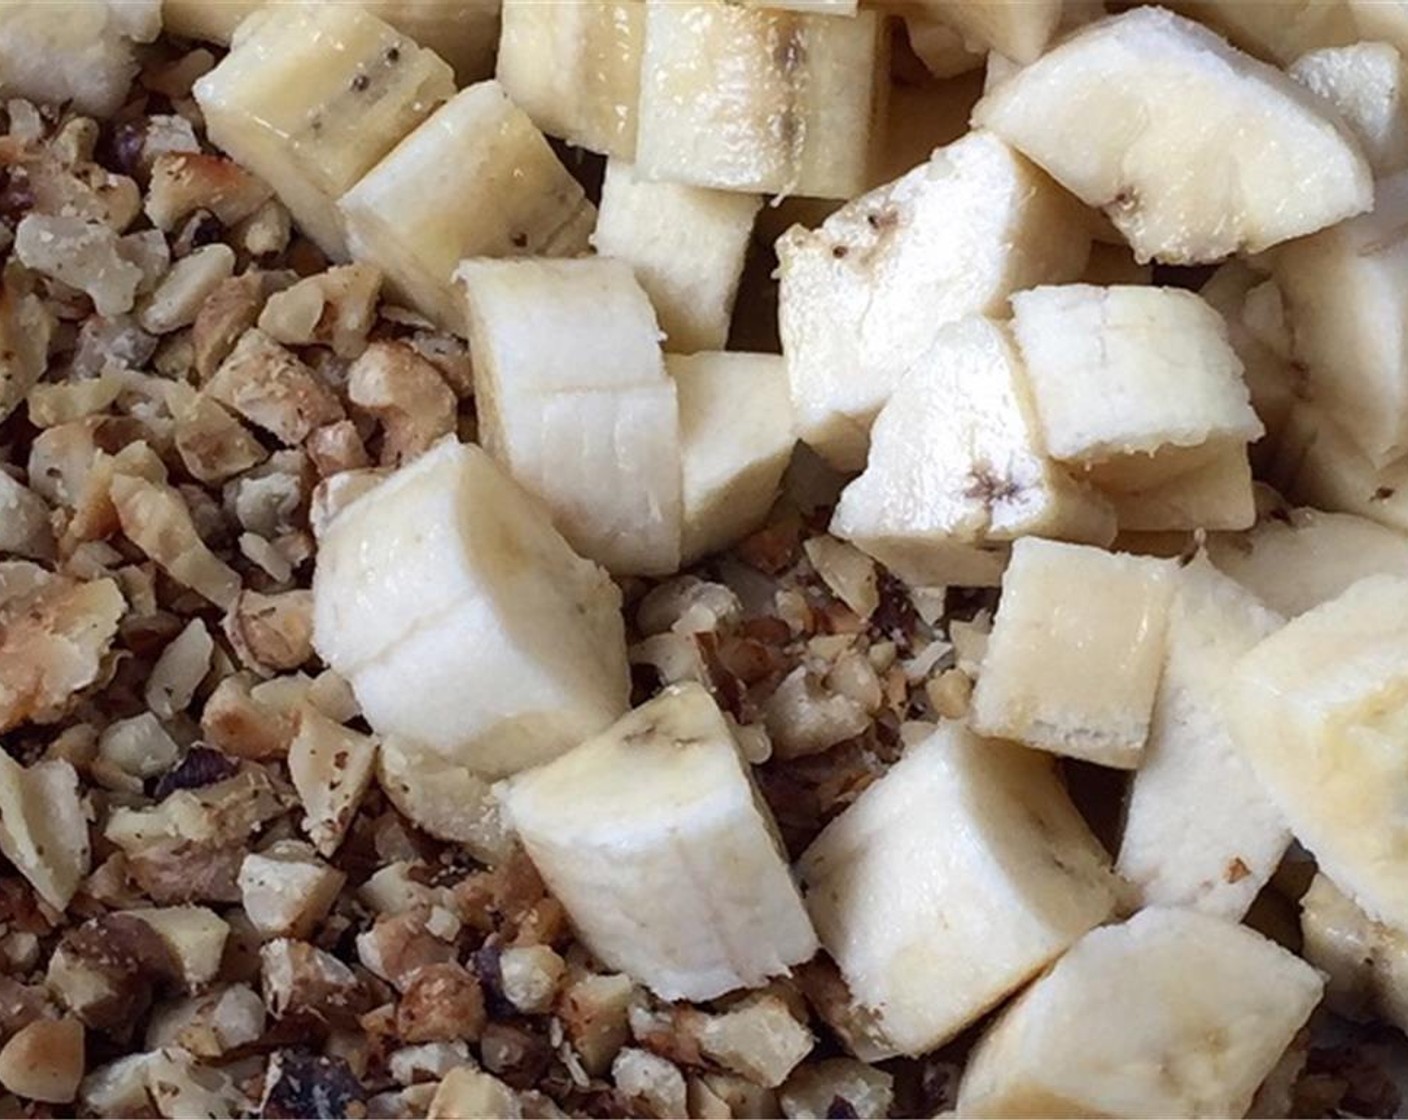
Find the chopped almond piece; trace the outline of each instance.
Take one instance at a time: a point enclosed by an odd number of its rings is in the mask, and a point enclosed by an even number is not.
[[[322,862],[310,847],[295,841],[280,841],[264,851],[246,855],[238,873],[244,910],[257,930],[265,937],[307,938],[327,914],[346,880],[346,875]]]
[[[0,1051],[0,1085],[21,1096],[48,1103],[62,1104],[74,1100],[84,1069],[84,1028],[76,1019],[38,1020],[19,1031]]]
[[[330,858],[341,843],[372,780],[378,740],[349,730],[331,720],[308,704],[299,714],[298,732],[289,749],[289,771],[305,810],[304,827],[320,853]]]

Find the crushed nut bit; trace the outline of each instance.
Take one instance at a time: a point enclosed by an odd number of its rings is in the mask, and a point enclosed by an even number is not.
[[[197,152],[176,151],[160,153],[153,162],[145,211],[159,230],[169,231],[197,210],[208,210],[223,225],[228,227],[250,216],[271,197],[272,192],[266,185],[228,159],[220,156]]]
[[[290,447],[297,445],[316,428],[343,419],[344,412],[335,394],[320,381],[313,371],[262,331],[256,328],[245,332],[211,379],[205,390],[213,397]]]
[[[383,437],[380,460],[382,465],[396,466],[419,456],[437,441],[455,430],[457,411],[456,397],[434,366],[417,355],[410,347],[394,342],[378,342],[370,345],[353,364],[348,375],[348,390],[351,401],[382,421]]]

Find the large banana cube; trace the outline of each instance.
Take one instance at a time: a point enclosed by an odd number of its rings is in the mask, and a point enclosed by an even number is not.
[[[744,7],[720,0],[648,0],[638,119],[636,168],[647,177],[744,192],[850,198],[865,188],[874,139],[884,119],[886,24],[881,14],[870,10],[843,17]]]
[[[1166,6],[1208,25],[1227,37],[1235,45],[1258,56],[1284,65],[1315,48],[1351,43],[1360,38],[1370,39],[1384,37],[1359,33],[1351,6],[1360,0],[1281,0],[1273,4],[1246,3],[1242,0],[1173,0]],[[1385,4],[1378,0],[1363,0],[1368,7],[1393,10],[1397,4]]]
[[[871,424],[906,369],[931,340],[938,326],[972,313],[1005,317],[1009,295],[1023,288],[1076,279],[1085,267],[1090,242],[1087,223],[1078,206],[1041,172],[991,134],[977,132],[935,153],[929,162],[842,207],[815,230],[792,228],[777,243],[780,266],[779,325],[801,437],[837,467],[856,470],[864,465]]]
[[[1368,209],[1374,196],[1370,169],[1350,131],[1327,106],[1280,71],[1239,52],[1208,30],[1159,8],[1141,7],[1082,29],[993,90],[975,109],[974,124],[994,130],[1087,204],[1104,210],[1141,259],[1185,264],[1217,261],[1239,251],[1255,252],[1326,227]]]
[[[1318,874],[1301,900],[1301,923],[1304,959],[1327,975],[1326,1004],[1340,1014],[1355,1018],[1377,1015],[1387,1019],[1401,1030],[1408,1030],[1408,933],[1371,920],[1323,874]]]
[[[560,531],[575,548],[617,574],[668,574],[680,566],[682,471],[676,386],[666,373],[653,309],[627,264],[603,257],[569,261],[465,261],[458,272],[466,293],[481,437],[486,447],[522,485],[546,502]]]
[[[757,196],[641,179],[628,163],[613,159],[607,163],[598,219],[592,242],[598,253],[628,262],[654,305],[669,351],[680,354],[724,349],[754,221],[762,201]]]
[[[1002,586],[1002,596],[972,702],[972,725],[980,734],[1016,740],[1037,748],[1129,770],[1140,764],[1164,656],[1164,637],[1176,568],[1170,562],[1028,537],[1015,543]]]
[[[555,762],[512,780],[501,795],[507,815],[549,888],[565,907],[581,940],[601,962],[645,984],[663,999],[707,1000],[739,988],[759,986],[813,956],[818,943],[793,881],[772,820],[753,783],[748,767],[721,712],[702,685],[676,685]]]
[[[1105,854],[1067,797],[1050,759],[1012,744],[981,740],[957,724],[945,724],[921,743],[909,747],[900,761],[826,828],[799,861],[806,902],[824,947],[837,962],[861,1014],[873,1024],[877,1051],[861,1055],[869,1060],[897,1053],[917,1055],[944,1043],[1027,981],[1088,930],[1108,918],[1114,907],[1113,881]]]
[[[1221,694],[1236,659],[1281,625],[1281,618],[1261,605],[1253,595],[1200,558],[1179,570],[1166,633],[1166,652],[1146,747],[1131,784],[1116,869],[1132,887],[1139,905],[1186,906],[1239,921],[1277,867],[1291,839],[1287,827],[1233,741],[1221,707]]]
[[[1113,513],[1103,499],[1065,475],[1046,455],[1036,425],[1023,369],[1007,329],[1001,324],[973,316],[941,329],[928,351],[900,383],[875,422],[873,447],[865,472],[842,492],[830,529],[861,547],[913,585],[996,585],[1005,564],[1009,541],[1031,534],[1108,544],[1115,532]]]
[[[196,83],[194,92],[204,114],[210,139],[272,186],[302,229],[334,259],[347,259],[346,237],[334,202],[455,91],[453,71],[442,59],[352,3],[309,6],[273,5],[243,24],[237,44],[219,65]]]
[[[574,554],[548,521],[546,513],[478,448],[447,440],[341,511],[323,534],[314,581],[314,641],[321,658],[351,683],[361,708],[375,731],[420,741],[477,772],[495,777],[544,762],[612,723],[627,708],[629,684],[619,592],[604,571]]]
[[[674,380],[678,395],[683,487],[683,559],[685,563],[733,544],[762,525],[775,501],[796,441],[782,358],[768,354],[711,352],[666,357],[667,369]]]
[[[567,257],[587,251],[596,213],[580,186],[554,154],[544,137],[497,83],[489,80],[460,91],[338,201],[354,256],[379,266],[393,291],[444,328],[464,333],[463,299],[454,281],[455,268],[469,257]]]
[[[1241,442],[1216,441],[1203,449],[1210,457],[1173,477],[1140,487],[1108,487],[1103,491],[1112,504],[1121,531],[1151,532],[1204,530],[1219,531],[1246,529],[1255,522],[1256,513],[1252,471],[1248,448]],[[1158,452],[1150,460],[1139,464],[1139,468],[1163,469]],[[1116,468],[1122,474],[1129,461]]]
[[[540,129],[580,147],[629,161],[634,157],[646,20],[646,0],[574,0],[570,3],[545,3],[540,0],[504,0],[496,76],[514,101],[524,109]]]
[[[1318,1004],[1323,985],[1315,970],[1281,947],[1245,927],[1192,911],[1155,908],[1143,911],[1124,924],[1091,931],[999,1018],[971,1055],[958,1092],[957,1113],[966,1117],[1079,1116],[1244,1117],[1258,1088]]]
[[[1408,731],[1408,577],[1375,576],[1357,582],[1337,598],[1300,616],[1253,648],[1236,663],[1224,699],[1235,739],[1297,838],[1315,856],[1319,866],[1373,918],[1401,928],[1408,927],[1408,756],[1403,744]]]
[[[1317,94],[1325,98],[1338,110],[1357,137],[1377,178],[1403,169],[1408,162],[1408,71],[1397,48],[1385,42],[1359,42],[1352,45],[1312,50],[1296,60],[1287,73]]]

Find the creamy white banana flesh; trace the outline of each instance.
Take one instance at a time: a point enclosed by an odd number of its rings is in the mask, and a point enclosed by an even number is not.
[[[1147,744],[1131,783],[1116,870],[1133,888],[1132,899],[1137,905],[1182,906],[1239,921],[1279,864],[1291,838],[1288,828],[1234,742],[1221,708],[1222,691],[1238,658],[1282,624],[1281,617],[1263,606],[1250,592],[1213,568],[1204,556],[1177,570],[1165,641],[1166,649]]]
[[[845,205],[813,231],[794,226],[779,241],[779,326],[801,438],[840,469],[858,470],[865,464],[871,424],[901,377],[943,324],[975,313],[1005,318],[1008,298],[1015,290],[1076,279],[1085,268],[1091,242],[1079,207],[1035,167],[990,133],[978,132],[937,151],[929,162]]]
[[[525,488],[545,501],[559,530],[578,551],[618,574],[669,574],[679,568],[682,521],[682,474],[676,389],[664,366],[655,314],[627,264],[601,257],[566,261],[465,260],[456,273],[466,294],[480,433],[485,446]]]
[[[1324,984],[1316,971],[1292,954],[1248,928],[1193,911],[1151,907],[1124,923],[1091,931],[1001,1015],[973,1052],[960,1084],[956,1112],[970,1117],[1077,1116],[1245,1116],[1257,1089],[1317,1005]]]
[[[627,973],[665,999],[706,1000],[739,988],[758,986],[812,957],[818,945],[789,870],[775,828],[722,713],[704,688],[692,683],[672,687],[556,761],[509,781],[500,794],[507,815],[549,888],[561,900],[584,944],[607,966]]]
[[[1408,76],[1402,56],[1394,46],[1380,42],[1361,42],[1350,45],[1312,50],[1301,56],[1287,69],[1290,76],[1327,101],[1341,114],[1359,141],[1377,178],[1401,170],[1408,164]]]
[[[333,259],[347,260],[346,237],[334,202],[455,91],[454,74],[444,60],[354,4],[321,4],[309,6],[273,5],[246,21],[230,53],[194,86],[194,95],[204,114],[210,139],[272,187],[303,230]]]
[[[1257,252],[1368,210],[1374,198],[1370,169],[1349,129],[1319,100],[1280,71],[1239,52],[1205,28],[1159,8],[1138,8],[1084,28],[997,87],[974,109],[974,124],[997,132],[1090,206],[1103,209],[1141,259],[1186,264],[1216,261],[1240,251]]]
[[[1018,4],[995,4],[977,0],[918,0],[917,9],[955,29],[965,44],[975,49],[996,52],[1021,64],[1033,61],[1044,51],[1061,22],[1063,5],[1062,0],[1033,0]]]
[[[926,740],[908,747],[900,761],[828,826],[798,862],[806,900],[823,945],[839,966],[852,995],[873,1027],[875,1051],[858,1056],[871,1060],[899,1053],[917,1055],[944,1043],[1031,978],[1084,933],[1110,916],[1116,903],[1107,857],[1069,800],[1049,758],[1010,743],[982,740],[957,723],[944,723]]]
[[[603,570],[576,555],[550,524],[546,511],[497,467],[483,449],[446,440],[337,514],[321,538],[314,581],[314,645],[327,664],[350,682],[366,719],[378,733],[414,739],[477,772],[492,776],[508,774],[554,757],[613,722],[627,707],[629,684],[619,592]]]
[[[1408,927],[1408,762],[1402,740],[1408,724],[1408,577],[1372,576],[1356,583],[1338,597],[1300,616],[1247,652],[1234,666],[1223,701],[1236,742],[1299,841],[1314,855],[1320,867],[1374,919],[1402,928]]]
[[[461,260],[476,257],[570,257],[586,252],[597,213],[584,192],[525,113],[512,102],[498,82],[488,81],[463,89],[385,157],[337,201],[354,257],[380,267],[394,293],[444,328],[463,334],[466,328],[462,294],[453,278]]]
[[[1121,532],[1212,531],[1230,531],[1248,528],[1256,521],[1256,507],[1252,468],[1247,445],[1239,441],[1216,440],[1196,450],[1208,453],[1209,458],[1186,471],[1143,488],[1122,489],[1106,488],[1103,492],[1113,507]]]

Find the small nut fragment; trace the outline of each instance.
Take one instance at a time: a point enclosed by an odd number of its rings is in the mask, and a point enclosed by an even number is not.
[[[428,965],[418,970],[411,979],[397,1007],[396,1032],[404,1040],[411,1043],[478,1039],[486,1021],[484,998],[478,979],[459,964],[447,962]]]
[[[861,734],[870,726],[871,718],[864,705],[845,695],[828,691],[805,666],[800,666],[779,684],[765,706],[765,725],[778,758],[789,759],[822,752],[843,741]]]
[[[490,1074],[465,1065],[449,1072],[442,1080],[428,1108],[425,1120],[460,1120],[471,1117],[494,1117],[500,1120],[520,1120],[523,1114],[517,1094],[506,1084]]]
[[[381,274],[374,267],[359,263],[335,267],[303,279],[287,289],[270,297],[258,322],[258,327],[276,340],[287,345],[326,344],[340,357],[351,358],[362,352],[373,321],[381,283]]]
[[[630,1037],[628,1014],[634,987],[629,977],[619,974],[585,976],[569,984],[564,991],[557,1010],[567,1036],[587,1073],[598,1076],[608,1071],[616,1054]]]
[[[214,650],[214,643],[203,621],[197,618],[190,621],[178,636],[165,647],[150,671],[144,697],[149,708],[160,718],[169,719],[188,707],[198,686],[209,672]]]
[[[139,267],[123,258],[119,250],[119,237],[112,228],[99,222],[29,213],[21,220],[15,231],[14,251],[17,259],[27,267],[87,294],[99,314],[110,317],[123,314],[132,308],[143,273]]]
[[[298,716],[298,731],[289,749],[288,762],[291,778],[305,810],[303,826],[321,854],[330,858],[341,843],[372,780],[378,741],[333,722],[311,705],[305,705]]]
[[[247,675],[236,674],[222,679],[207,701],[201,717],[201,729],[209,743],[232,756],[260,760],[283,757],[287,754],[296,732],[296,720],[292,715],[260,701],[253,696]]]
[[[279,939],[267,943],[260,949],[265,1004],[276,1019],[295,1013],[309,1014],[326,1021],[348,1021],[366,1008],[368,1002],[366,990],[351,969],[336,957],[306,942],[289,939]]]
[[[223,156],[196,152],[166,152],[157,156],[153,163],[145,211],[159,230],[169,231],[197,210],[208,210],[222,225],[229,227],[254,213],[273,194],[268,186]]]
[[[159,775],[172,767],[180,758],[180,748],[153,713],[148,711],[127,719],[115,721],[107,726],[100,735],[98,743],[98,756],[119,771],[141,781]]]
[[[208,379],[225,359],[241,336],[256,323],[263,301],[263,282],[259,273],[251,270],[239,276],[226,279],[209,294],[198,310],[193,323],[192,340],[196,372],[202,380]]]
[[[511,832],[503,819],[491,784],[464,767],[449,761],[435,751],[394,735],[383,740],[378,756],[377,781],[394,806],[420,828],[434,837],[464,845],[474,858],[492,866],[507,857],[513,845]]]
[[[266,1015],[263,1000],[246,984],[232,984],[203,995],[192,996],[158,1008],[153,1014],[147,1029],[146,1044],[151,1049],[178,1046],[199,1057],[217,1058],[237,1048],[257,1041],[264,1032]]]
[[[803,1066],[795,1071],[780,1091],[780,1102],[785,1116],[792,1120],[824,1120],[836,1112],[836,1102],[842,1102],[854,1116],[888,1116],[893,1099],[893,1076],[873,1066],[848,1058],[833,1058]]]
[[[190,510],[178,491],[172,487],[130,475],[121,474],[113,477],[110,492],[124,535],[179,583],[191,588],[221,608],[228,608],[240,590],[240,576],[205,546],[194,524]]]
[[[250,432],[219,403],[206,394],[191,391],[187,386],[182,385],[168,395],[175,421],[174,434],[175,445],[185,467],[196,479],[207,484],[218,483],[254,467],[267,457],[267,453]]]
[[[222,283],[232,276],[235,265],[235,254],[229,246],[217,243],[199,247],[174,264],[149,298],[138,317],[143,329],[153,334],[165,334],[194,323],[203,305]]]
[[[280,670],[293,670],[312,658],[312,591],[300,589],[267,596],[250,590],[241,592],[226,615],[224,629],[241,660],[256,671],[267,674]]]
[[[786,1003],[776,995],[767,993],[748,997],[728,1012],[704,1017],[698,1029],[699,1046],[703,1055],[723,1067],[760,1085],[771,1088],[779,1086],[812,1049],[816,1041],[810,1030],[795,1017]]]
[[[308,366],[258,328],[253,328],[244,333],[210,380],[206,390],[216,399],[289,446],[297,445],[316,428],[343,419],[344,412],[336,396]]]
[[[375,342],[355,361],[348,373],[348,391],[351,401],[379,418],[383,425],[382,465],[397,466],[422,454],[438,440],[454,431],[457,417],[457,399],[436,368],[407,346],[397,342]]]
[[[23,1028],[0,1049],[0,1084],[13,1093],[42,1102],[60,1104],[74,1101],[84,1070],[84,1028],[77,1019],[38,1020]]]
[[[32,559],[52,559],[55,551],[55,542],[49,507],[41,497],[4,471],[0,471],[0,553],[9,553]]]
[[[320,428],[311,433],[304,445],[319,475],[324,479],[341,472],[370,466],[370,460],[361,436],[353,422],[349,420],[344,420]]]
[[[299,1050],[284,1050],[273,1054],[265,1074],[265,1092],[257,1114],[267,1120],[300,1120],[305,1117],[338,1117],[367,1115],[361,1103],[367,1094],[347,1062],[336,1056],[312,1054]]]
[[[611,1072],[618,1091],[626,1099],[644,1106],[649,1115],[662,1118],[687,1116],[687,1089],[684,1076],[676,1065],[662,1057],[642,1049],[628,1048],[620,1051],[613,1062]]]
[[[431,965],[453,961],[455,954],[454,947],[430,931],[427,924],[431,911],[429,907],[420,906],[411,911],[379,917],[370,930],[358,935],[356,943],[359,960],[372,973],[404,991],[419,971]]]
[[[803,547],[808,559],[830,591],[862,619],[869,619],[879,607],[880,600],[877,569],[874,560],[853,546],[829,535],[824,535],[805,540]]]
[[[10,265],[0,276],[0,420],[4,420],[20,403],[43,374],[47,364],[49,344],[55,325],[54,316],[44,301],[32,292],[30,277],[17,265]]]
[[[261,852],[248,854],[243,860],[238,879],[245,911],[255,928],[266,938],[282,937],[307,938],[328,912],[346,881],[344,874],[322,862],[310,847],[295,841],[282,841]]]
[[[211,910],[197,906],[177,906],[161,908],[139,909],[121,912],[126,916],[146,924],[165,946],[175,964],[177,977],[188,991],[196,991],[211,982],[218,974],[225,943],[230,931],[228,924]]]
[[[559,954],[546,944],[504,948],[499,957],[499,970],[504,997],[518,1010],[526,1014],[542,1014],[550,1010],[566,968],[565,962]]]
[[[234,239],[251,257],[262,257],[282,252],[287,248],[292,232],[292,220],[288,210],[276,199],[269,199],[234,229]]]

